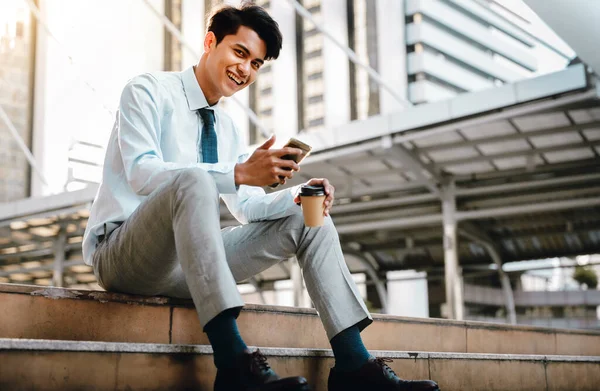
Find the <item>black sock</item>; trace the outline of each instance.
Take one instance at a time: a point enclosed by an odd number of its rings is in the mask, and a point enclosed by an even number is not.
[[[236,360],[247,347],[240,334],[238,329],[235,314],[237,310],[225,310],[206,324],[204,330],[207,334],[213,349],[214,355],[214,362],[217,368],[229,368],[234,364]]]
[[[352,371],[358,369],[367,362],[370,357],[371,357],[363,343],[358,326],[356,325],[344,330],[332,338],[330,342],[332,347],[335,358],[335,369],[342,371]]]

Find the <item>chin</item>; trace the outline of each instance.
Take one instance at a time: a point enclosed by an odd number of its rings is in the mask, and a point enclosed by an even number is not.
[[[229,89],[226,89],[222,91],[222,96],[225,97],[230,97],[236,93],[238,91],[233,91]]]
[[[223,94],[224,95],[222,96],[229,97],[242,90],[246,87],[245,85],[240,87],[236,89],[229,89],[231,88],[224,89]]]

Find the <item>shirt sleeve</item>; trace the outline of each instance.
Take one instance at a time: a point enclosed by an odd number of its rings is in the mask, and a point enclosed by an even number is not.
[[[117,119],[117,141],[122,154],[123,164],[127,181],[133,190],[139,195],[148,195],[162,184],[175,176],[180,170],[197,167],[206,170],[214,179],[218,189],[221,194],[237,193],[234,178],[234,170],[236,162],[221,162],[213,164],[203,163],[186,163],[165,162],[160,147],[162,114],[160,109],[162,88],[155,78],[150,75],[142,75],[133,79],[124,89],[121,97]]]

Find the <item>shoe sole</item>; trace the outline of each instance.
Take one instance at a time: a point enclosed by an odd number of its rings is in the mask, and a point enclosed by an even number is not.
[[[278,382],[274,382],[280,384],[269,383],[262,386],[257,387],[249,389],[248,391],[264,391],[264,389],[272,390],[293,391],[311,391],[312,389],[305,379],[300,377],[295,377],[293,378],[288,378],[282,379]],[[286,384],[286,379],[290,383]]]
[[[312,391],[312,389],[309,384],[298,384],[300,385],[292,386],[287,387],[289,388],[283,388],[283,387],[280,389],[287,391]],[[257,387],[259,388],[254,388],[248,390],[250,391],[263,391],[263,387]]]

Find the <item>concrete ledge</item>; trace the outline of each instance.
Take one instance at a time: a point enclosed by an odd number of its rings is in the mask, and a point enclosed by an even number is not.
[[[191,354],[212,355],[213,351],[210,345],[157,344],[149,343],[125,343],[81,341],[0,338],[0,351],[46,351],[69,352],[141,353],[156,354]],[[413,352],[404,351],[371,350],[373,356],[395,359],[436,359],[451,360],[455,359],[466,360],[491,360],[563,362],[576,363],[593,363],[600,364],[600,356],[537,355],[509,354],[454,353],[417,351]],[[251,350],[258,349],[267,356],[274,357],[314,357],[333,358],[333,352],[329,349],[277,348],[249,346]]]
[[[150,297],[103,291],[79,290],[67,288],[46,287],[18,284],[6,284],[0,283],[0,293],[16,293],[55,299],[72,299],[97,301],[103,303],[113,302],[137,305],[162,306],[171,306],[187,308],[194,308],[192,300],[165,297],[161,296]],[[568,334],[600,336],[600,331],[590,330],[565,329],[525,325],[510,325],[477,321],[461,321],[437,318],[418,318],[381,314],[373,314],[373,318],[382,322],[390,322],[401,321],[405,323],[440,325],[447,326],[467,326],[474,329],[534,331],[550,333],[559,332]],[[300,315],[311,315],[317,317],[317,311],[312,308],[251,304],[246,304],[243,310],[261,313],[286,313]]]
[[[212,349],[208,346],[161,344],[146,344],[0,339],[0,389],[66,390],[89,389],[99,390],[132,389],[156,390],[163,389],[211,389],[216,371],[212,362]],[[564,390],[595,390],[600,378],[600,358],[532,355],[514,355],[380,351],[374,351],[375,356],[393,359],[389,366],[404,379],[434,378],[444,391],[461,390],[506,390],[529,391]],[[261,348],[275,370],[282,376],[302,375],[308,379],[315,391],[326,391],[329,370],[333,365],[332,351],[321,349],[295,349]]]
[[[192,301],[160,297],[145,297],[97,291],[83,291],[59,288],[44,288],[20,285],[0,284],[0,338],[11,338],[117,342],[180,344],[208,344],[208,339],[201,329]],[[514,354],[569,355],[600,355],[600,331],[566,330],[529,326],[514,326],[499,324],[432,319],[411,318],[374,314],[375,322],[362,333],[367,347],[376,350]],[[246,305],[238,321],[241,332],[248,343],[255,346],[301,348],[329,348],[329,344],[315,309],[253,305]]]

